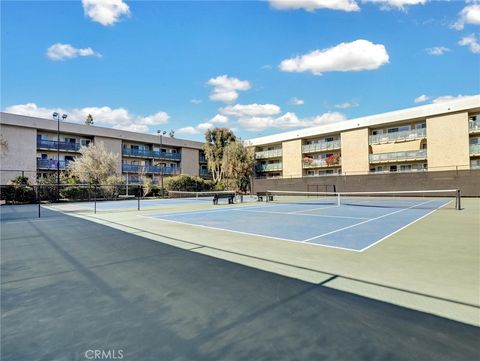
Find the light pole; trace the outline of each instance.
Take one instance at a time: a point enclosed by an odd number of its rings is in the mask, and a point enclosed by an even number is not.
[[[160,141],[159,154],[159,158],[161,163],[161,153],[162,153],[161,149],[163,145],[163,134],[164,136],[167,132],[165,131],[157,130],[157,135],[158,133]],[[163,185],[163,171],[164,171],[162,166],[160,162],[160,165],[161,189],[162,196],[164,192]]]
[[[67,114],[63,114],[62,117],[58,112],[54,112],[52,115],[54,120],[57,120],[57,200],[59,200],[60,196],[59,196],[60,176],[60,160],[59,155],[60,157],[60,151],[59,147],[60,139],[59,135],[60,131],[60,117],[64,120],[67,118]]]

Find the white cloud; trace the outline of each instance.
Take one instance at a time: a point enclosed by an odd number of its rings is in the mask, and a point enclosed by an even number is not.
[[[304,104],[304,100],[300,99],[296,97],[294,97],[289,100],[289,104],[294,105],[302,105]]]
[[[372,3],[380,5],[380,9],[383,10],[390,10],[395,9],[403,11],[406,11],[406,7],[414,5],[421,5],[425,4],[428,0],[362,0],[362,3]]]
[[[450,26],[456,30],[460,30],[464,29],[465,24],[480,25],[480,5],[476,2],[472,2],[472,4],[467,6],[460,11],[457,21]]]
[[[176,131],[179,134],[195,135],[200,133],[204,133],[206,130],[214,128],[219,125],[225,124],[228,123],[228,117],[225,116],[220,114],[217,114],[209,120],[207,122],[201,123],[195,126],[190,126],[181,128]]]
[[[433,101],[431,102],[436,104],[450,101],[454,100],[459,99],[470,97],[471,96],[465,96],[460,94],[456,96],[446,95],[448,96],[441,96],[436,98],[432,100]]]
[[[376,69],[389,62],[389,56],[383,44],[375,44],[366,40],[361,39],[348,43],[342,43],[330,48],[320,50],[316,50],[308,54],[289,59],[283,60],[279,67],[282,71],[291,72],[302,72],[309,71],[316,75],[320,75],[324,72],[339,71],[343,72],[350,71],[372,70]]]
[[[276,128],[283,129],[307,127],[333,123],[345,120],[347,119],[343,114],[336,112],[328,112],[318,116],[303,119],[299,119],[295,113],[288,112],[278,117],[243,117],[238,120],[239,125],[249,131],[260,131],[269,128]]]
[[[349,101],[341,103],[335,105],[335,108],[341,109],[345,109],[357,107],[359,106],[359,102],[355,100],[351,100],[353,101]]]
[[[190,103],[197,105],[203,103],[203,100],[199,99],[192,99],[191,98]]]
[[[312,12],[318,9],[326,9],[346,11],[348,12],[361,10],[355,0],[268,0],[272,7],[278,10],[290,10],[303,9],[307,11]]]
[[[471,52],[476,54],[480,53],[480,44],[477,39],[475,34],[471,34],[462,38],[461,39],[458,43],[461,46],[468,46]]]
[[[420,103],[425,102],[430,99],[430,97],[424,94],[414,99],[415,104],[416,103]]]
[[[446,52],[448,52],[452,50],[448,48],[443,46],[436,46],[438,47],[434,47],[425,49],[426,52],[430,55],[438,56],[442,55]]]
[[[82,0],[83,7],[85,15],[104,26],[109,26],[115,24],[120,18],[123,15],[129,16],[130,14],[129,6],[121,0]]]
[[[92,56],[101,57],[101,54],[92,50],[91,48],[76,48],[69,44],[56,43],[50,46],[47,50],[46,54],[48,58],[54,61],[74,58],[80,56]]]
[[[250,82],[241,80],[237,78],[231,77],[226,76],[228,75],[222,75],[208,80],[207,84],[214,87],[213,92],[210,96],[210,99],[215,101],[230,102],[235,101],[238,97],[238,91],[245,91],[251,88]]]
[[[255,116],[267,116],[279,114],[281,110],[279,106],[272,104],[258,104],[254,103],[252,104],[248,104],[244,105],[240,104],[237,104],[233,106],[228,106],[218,109],[221,113],[238,117],[242,117],[246,116],[250,117]]]
[[[107,106],[99,107],[90,107],[66,109],[56,108],[46,108],[37,106],[35,103],[27,103],[10,106],[4,109],[5,112],[43,118],[52,119],[52,113],[57,112],[68,115],[67,121],[77,123],[83,124],[87,115],[90,114],[93,116],[95,125],[117,129],[128,130],[140,132],[149,132],[149,128],[159,125],[168,123],[169,115],[165,112],[158,112],[152,115],[146,116],[142,116],[131,114],[124,108],[111,108]]]

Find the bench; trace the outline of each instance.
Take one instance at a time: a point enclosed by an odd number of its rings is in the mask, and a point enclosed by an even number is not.
[[[266,199],[267,195],[267,192],[257,192],[257,201],[259,202],[263,202],[264,198]],[[269,201],[273,201],[273,195],[269,195],[268,200]]]
[[[215,193],[213,199],[213,203],[214,205],[218,205],[218,200],[221,199],[228,199],[228,204],[232,204],[234,203],[235,193]]]

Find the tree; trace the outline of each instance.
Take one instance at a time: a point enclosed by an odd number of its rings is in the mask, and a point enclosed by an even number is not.
[[[118,154],[108,151],[105,147],[103,142],[96,144],[91,144],[87,147],[80,148],[81,156],[77,157],[74,161],[70,162],[68,168],[72,175],[81,181],[89,184],[98,185],[105,182],[107,178],[113,175],[117,175]]]
[[[240,141],[233,141],[227,148],[228,162],[227,166],[228,176],[234,179],[236,191],[245,192],[249,190],[250,186],[250,178],[253,174],[254,161],[255,161],[253,148],[248,148]]]
[[[175,137],[175,130],[170,130],[169,135],[172,139],[173,138]]]
[[[94,124],[94,120],[92,115],[90,114],[88,114],[85,120],[85,124],[87,125],[91,125],[90,126]]]
[[[226,128],[214,128],[206,131],[205,138],[206,143],[203,147],[209,170],[212,172],[213,180],[216,183],[221,182],[225,174],[228,159],[227,152],[227,147],[233,142],[235,142],[236,138],[233,132]]]

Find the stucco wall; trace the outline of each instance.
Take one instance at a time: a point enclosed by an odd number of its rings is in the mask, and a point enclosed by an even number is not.
[[[297,177],[302,176],[303,171],[302,168],[302,152],[301,148],[302,144],[302,139],[287,141],[282,143],[282,153],[283,159],[282,158],[283,177]]]
[[[342,172],[348,174],[350,173],[355,174],[365,174],[369,172],[369,155],[368,132],[368,128],[365,128],[342,132],[341,135],[341,156]]]
[[[199,175],[199,152],[197,149],[183,148],[181,150],[181,170],[182,174],[187,174],[197,176]]]
[[[468,112],[463,112],[442,116],[427,118],[427,147],[428,167],[430,171],[440,171],[460,169],[469,169],[470,158],[469,157],[469,143],[468,116]]]
[[[33,184],[36,180],[36,136],[37,132],[35,129],[23,128],[1,124],[0,129],[0,133],[7,142],[7,148],[0,156],[1,169],[0,182],[2,184],[6,184],[12,179],[22,174],[30,178],[30,180]]]
[[[96,136],[94,140],[94,144],[98,144],[102,141],[106,148],[106,149],[118,155],[117,169],[117,173],[120,175],[122,172],[122,142],[120,139],[116,139]]]

